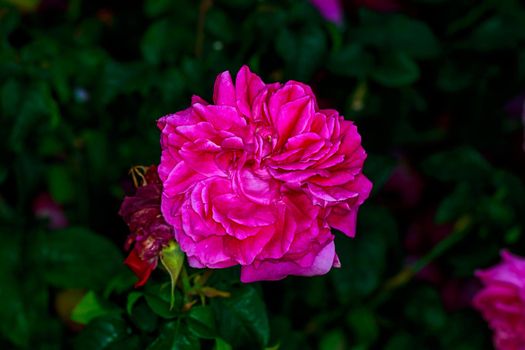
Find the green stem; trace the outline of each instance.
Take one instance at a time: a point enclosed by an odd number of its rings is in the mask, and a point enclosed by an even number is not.
[[[199,14],[197,26],[195,48],[195,56],[198,58],[202,57],[205,35],[205,23],[206,15],[209,10],[213,5],[213,0],[202,0],[199,7]]]
[[[467,233],[471,222],[470,217],[466,216],[459,219],[455,224],[453,232],[447,237],[434,246],[432,250],[427,254],[417,261],[411,268],[414,273],[415,274],[419,272],[429,264],[448,250],[463,239]]]
[[[386,281],[378,291],[371,299],[370,304],[371,308],[376,308],[388,299],[389,295],[396,289],[408,283],[419,272],[429,264],[449,250],[452,247],[462,240],[467,234],[471,225],[471,220],[469,216],[464,216],[457,221],[451,234],[436,245],[435,245],[431,251],[421,258],[414,264],[409,266],[405,266],[401,271]]]
[[[183,266],[181,272],[181,279],[183,292],[184,298],[184,303],[185,303],[189,302],[188,297],[191,287],[190,280],[185,266]]]

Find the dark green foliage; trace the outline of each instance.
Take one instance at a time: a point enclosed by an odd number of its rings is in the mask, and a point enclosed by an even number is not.
[[[240,347],[244,344],[250,344],[255,347],[259,348],[268,345],[269,337],[269,326],[264,303],[255,288],[250,286],[245,287],[234,290],[230,298],[218,299],[214,299],[212,303],[212,307],[216,316],[216,320],[220,334],[223,338],[235,347]]]
[[[75,288],[95,288],[99,289],[106,285],[107,281],[115,277],[117,272],[121,267],[122,255],[116,246],[103,237],[90,232],[83,228],[68,228],[59,231],[36,235],[33,242],[35,251],[33,255],[36,261],[35,268],[39,270],[45,281],[54,287]]]
[[[397,12],[380,12],[358,6],[351,0],[345,0],[345,22],[340,26],[325,21],[307,0],[150,0],[136,3],[75,0],[56,6],[61,1],[25,1],[5,0],[0,3],[0,299],[0,348],[5,349],[354,349],[460,349],[491,349],[490,332],[480,316],[470,307],[470,298],[478,287],[473,271],[496,263],[501,247],[525,256],[525,177],[522,121],[525,72],[525,7],[519,0],[484,1],[406,0]],[[312,85],[322,108],[335,108],[357,124],[369,157],[364,170],[374,183],[373,194],[360,211],[356,238],[351,239],[336,232],[336,244],[342,267],[321,278],[288,278],[284,281],[240,285],[238,268],[214,272],[207,285],[232,294],[230,298],[199,298],[191,308],[179,284],[172,298],[168,274],[159,266],[145,288],[133,289],[135,278],[123,264],[127,228],[117,214],[122,198],[132,188],[127,169],[136,164],[151,165],[159,162],[158,118],[186,107],[193,93],[210,100],[215,76],[225,70],[235,71],[246,63],[266,81],[296,79]],[[42,210],[37,203],[43,193],[55,201]],[[62,214],[68,222],[55,221]]]

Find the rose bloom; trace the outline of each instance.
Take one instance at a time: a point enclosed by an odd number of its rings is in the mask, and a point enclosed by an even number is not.
[[[160,209],[162,188],[162,184],[158,176],[156,166],[149,166],[144,176],[144,183],[138,187],[133,195],[125,197],[120,209],[119,213],[128,226],[130,231],[129,235],[126,242],[126,249],[129,250],[133,245],[133,248],[124,262],[135,274],[139,279],[135,285],[137,287],[144,285],[147,281],[152,271],[156,268],[161,250],[168,245],[169,241],[173,239],[173,230],[172,226],[167,224],[162,215]]]
[[[281,279],[289,275],[320,276],[339,264],[330,227],[336,228],[352,238],[355,233],[357,209],[369,195],[372,183],[361,173],[366,154],[361,145],[361,139],[354,124],[346,120],[334,110],[320,110],[310,87],[298,82],[266,84],[245,66],[240,69],[234,84],[228,71],[223,73],[216,78],[212,105],[194,96],[190,108],[160,119],[162,154],[158,172],[163,184],[161,209],[166,221],[174,227],[176,239],[192,267],[224,268],[241,264],[241,281],[246,282]]]
[[[521,350],[525,349],[525,259],[513,255],[507,251],[501,251],[502,261],[500,264],[486,270],[478,271],[476,274],[482,281],[484,288],[475,296],[473,301],[474,305],[482,314],[489,324],[494,333],[493,339],[496,349],[501,350]]]
[[[389,12],[399,10],[400,7],[399,0],[348,0],[344,1],[338,0],[310,0],[310,2],[326,20],[339,24],[343,23],[344,11],[343,4],[359,8],[360,6],[372,10],[382,12]]]

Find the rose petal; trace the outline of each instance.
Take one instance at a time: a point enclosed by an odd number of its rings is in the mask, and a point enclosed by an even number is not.
[[[215,82],[213,100],[215,104],[220,105],[236,106],[236,97],[235,90],[230,73],[227,70],[218,76]]]
[[[265,260],[256,265],[253,264],[241,267],[241,281],[247,283],[265,280],[281,280],[289,275],[308,276],[313,276],[326,274],[334,265],[335,257],[335,246],[333,242],[331,242],[320,251],[311,265],[307,267],[300,266],[293,261]]]
[[[255,98],[261,91],[265,86],[264,82],[255,74],[253,74],[247,66],[243,66],[239,71],[236,77],[235,89],[237,101],[237,105],[242,114],[250,119],[252,116],[252,103]]]

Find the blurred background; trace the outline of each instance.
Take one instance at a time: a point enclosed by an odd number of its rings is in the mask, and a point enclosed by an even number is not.
[[[5,349],[229,349],[233,348],[330,349],[492,349],[490,330],[469,302],[480,286],[472,272],[495,263],[502,247],[525,256],[524,118],[525,88],[525,6],[518,0],[341,0],[335,10],[326,8],[332,1],[284,0],[158,0],[136,1],[0,0],[0,348]],[[356,239],[338,236],[336,245],[343,267],[319,278],[290,278],[240,288],[242,298],[214,302],[189,316],[165,312],[168,304],[159,285],[170,279],[159,270],[144,290],[133,290],[134,277],[123,264],[127,227],[117,213],[123,196],[131,191],[130,166],[158,164],[160,152],[157,118],[187,107],[193,93],[210,100],[215,76],[226,69],[234,73],[246,63],[267,82],[295,79],[312,85],[322,107],[335,108],[358,125],[368,157],[364,172],[375,183],[371,197],[361,208]],[[224,271],[219,286],[232,274],[238,282],[238,271]]]

